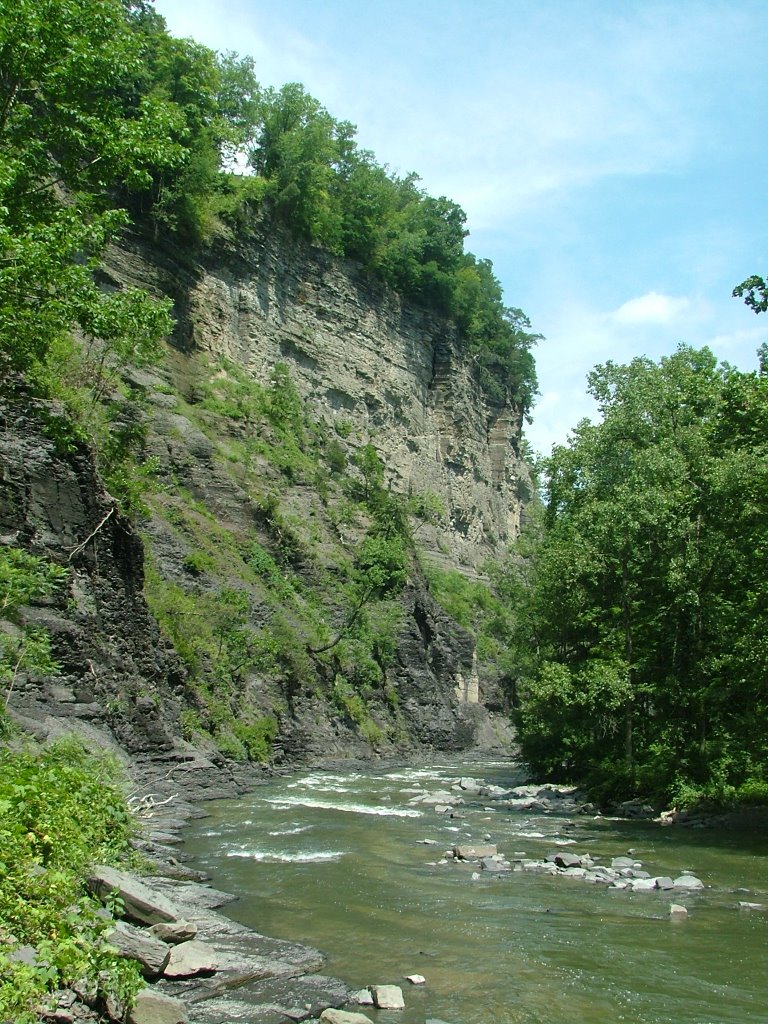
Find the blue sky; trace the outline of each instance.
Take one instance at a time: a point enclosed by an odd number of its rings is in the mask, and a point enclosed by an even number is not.
[[[442,0],[272,0],[155,0],[172,33],[254,57],[260,82],[270,86],[298,80],[336,117],[358,125],[358,141],[394,170],[418,172],[427,191],[458,201],[468,214],[469,250],[492,261],[509,305],[523,308],[544,338],[536,352],[541,394],[526,432],[535,448],[546,454],[584,415],[594,416],[584,380],[595,363],[671,353],[679,342],[710,346],[719,358],[753,370],[757,346],[768,338],[768,316],[758,317],[730,295],[734,285],[753,273],[768,274],[768,223],[764,210],[768,171],[768,2],[764,0]]]

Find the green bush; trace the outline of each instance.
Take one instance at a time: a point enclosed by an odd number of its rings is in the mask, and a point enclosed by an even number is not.
[[[110,924],[98,912],[100,906],[85,890],[83,876],[91,862],[115,862],[128,852],[133,823],[111,762],[86,753],[80,745],[64,740],[40,755],[7,751],[0,754],[0,931],[5,945],[0,955],[0,1020],[28,1024],[38,1020],[37,1008],[50,990],[77,983],[96,995],[111,995],[128,1002],[142,984],[136,963],[119,958],[103,941]],[[30,944],[38,954],[34,967],[10,960],[14,948]]]

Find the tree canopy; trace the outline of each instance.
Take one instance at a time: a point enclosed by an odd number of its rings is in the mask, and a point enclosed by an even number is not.
[[[765,727],[768,704],[768,414],[768,379],[718,364],[710,351],[684,347],[657,363],[641,357],[624,366],[609,363],[596,367],[588,381],[603,418],[601,423],[580,422],[567,445],[556,447],[546,466],[549,478],[544,531],[538,540],[528,612],[518,627],[517,645],[536,656],[523,668],[518,716],[524,752],[535,769],[553,776],[587,779],[602,792],[675,796],[695,788],[717,790],[763,778],[768,762]]]

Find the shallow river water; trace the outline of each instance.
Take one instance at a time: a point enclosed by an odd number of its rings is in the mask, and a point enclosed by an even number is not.
[[[316,946],[328,955],[327,971],[355,987],[389,983],[403,986],[407,1009],[397,1012],[361,1008],[381,1024],[420,1024],[433,1017],[455,1024],[731,1024],[768,1023],[768,912],[738,909],[739,900],[768,904],[768,836],[732,831],[666,829],[654,824],[514,811],[469,797],[460,821],[408,803],[418,792],[445,789],[462,774],[509,788],[523,781],[509,762],[463,764],[445,761],[424,767],[358,772],[307,772],[277,779],[240,800],[207,804],[210,815],[186,832],[186,849],[213,878],[214,885],[240,896],[225,912],[259,932]],[[689,868],[707,884],[705,891],[688,893],[628,893],[570,878],[521,872],[471,879],[477,865],[437,864],[446,849],[469,840],[494,842],[505,856],[543,857],[558,846],[607,862],[631,849],[651,875],[676,875]],[[687,907],[690,916],[680,922],[668,918],[671,900]],[[414,972],[426,976],[426,984],[415,988],[403,979]]]

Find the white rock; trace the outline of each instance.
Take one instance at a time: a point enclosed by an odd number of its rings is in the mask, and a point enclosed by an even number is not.
[[[403,1009],[405,1005],[401,987],[392,985],[373,985],[371,989],[376,1007],[382,1009]]]
[[[352,993],[350,996],[350,1002],[356,1003],[359,1005],[367,1005],[374,1006],[374,1001],[371,991],[367,988],[365,988]]]
[[[674,903],[670,905],[670,918],[682,920],[688,917],[688,912],[686,908],[680,905]]]
[[[423,975],[417,974],[414,974],[406,976],[406,980],[415,985],[422,985],[426,983],[426,979]]]
[[[684,874],[674,879],[674,887],[678,889],[698,890],[704,888],[704,884],[701,880],[694,876],[689,874]]]

